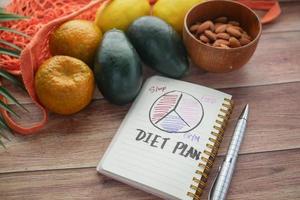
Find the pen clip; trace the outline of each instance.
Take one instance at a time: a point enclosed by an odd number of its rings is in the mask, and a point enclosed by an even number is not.
[[[223,161],[221,165],[219,167],[216,175],[212,183],[211,187],[209,191],[208,198],[208,200],[212,200],[211,197],[212,197],[212,193],[214,189],[216,183],[220,173],[221,169],[223,165],[224,161]]]

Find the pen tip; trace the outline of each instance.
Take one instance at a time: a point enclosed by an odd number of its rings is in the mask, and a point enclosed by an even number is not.
[[[239,118],[239,119],[243,119],[247,120],[248,118],[249,108],[249,104],[246,104],[246,105],[243,110]]]

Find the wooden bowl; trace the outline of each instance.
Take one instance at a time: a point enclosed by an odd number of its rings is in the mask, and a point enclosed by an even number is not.
[[[256,49],[261,33],[262,27],[258,16],[249,8],[239,3],[225,0],[215,0],[202,3],[195,6],[186,14],[184,23],[183,38],[185,45],[193,63],[197,66],[210,72],[220,73],[233,71],[241,67],[247,63]],[[189,27],[197,22],[201,22],[214,19],[221,16],[225,16],[232,20],[240,22],[242,28],[254,39],[248,44],[242,47],[227,49],[223,49],[210,46],[201,42],[189,31]]]

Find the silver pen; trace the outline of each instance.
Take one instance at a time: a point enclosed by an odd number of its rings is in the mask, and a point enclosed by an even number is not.
[[[226,156],[225,159],[220,167],[209,193],[208,199],[211,200],[225,200],[230,184],[235,167],[238,155],[239,150],[245,133],[248,116],[249,109],[249,105],[247,104],[243,110],[240,116],[233,134],[231,142]]]

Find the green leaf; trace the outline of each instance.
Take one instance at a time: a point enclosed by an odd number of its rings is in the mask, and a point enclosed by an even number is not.
[[[4,54],[14,57],[19,58],[20,52],[20,51],[15,50],[11,50],[0,47],[0,54]]]
[[[0,86],[0,95],[4,96],[5,98],[11,101],[17,105],[19,107],[25,110],[25,111],[29,112],[26,108],[15,99],[9,92],[9,91],[4,88],[5,87]]]
[[[6,41],[5,40],[1,40],[0,38],[0,43],[15,49],[21,51],[22,51],[22,49],[14,44]]]
[[[7,124],[6,123],[4,119],[2,118],[4,117],[0,117],[0,124],[1,128],[3,128],[9,131],[10,133],[11,131],[11,130]]]
[[[0,22],[6,21],[19,20],[24,19],[29,17],[27,17],[21,16],[13,14],[2,12],[0,14]]]
[[[0,101],[0,108],[1,108],[16,116],[20,118],[20,117],[15,111],[11,109],[9,105],[6,104],[2,101]]]
[[[29,38],[31,37],[26,34],[19,31],[15,29],[13,29],[6,27],[0,26],[0,31],[3,30],[1,31],[11,32],[25,37]],[[0,19],[1,21],[1,17]]]
[[[1,69],[0,70],[0,76],[7,80],[11,82],[15,85],[19,87],[25,91],[26,91],[26,90],[22,82],[17,79],[12,75],[5,71]]]

